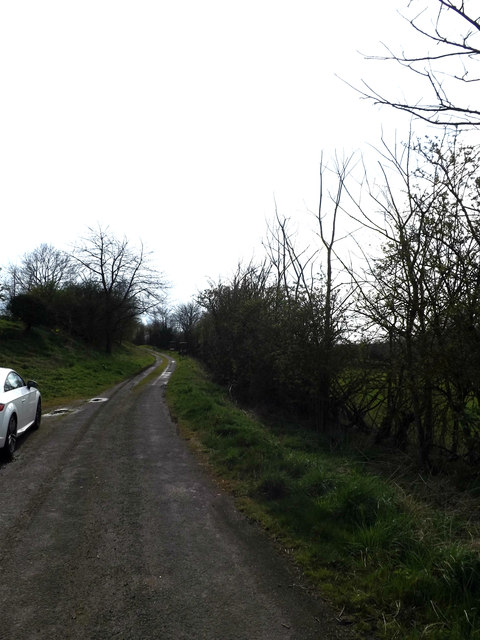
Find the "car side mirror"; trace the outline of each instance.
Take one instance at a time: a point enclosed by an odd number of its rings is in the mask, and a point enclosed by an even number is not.
[[[38,384],[33,380],[28,380],[26,385],[28,389],[33,388],[31,387],[39,389],[38,388]]]

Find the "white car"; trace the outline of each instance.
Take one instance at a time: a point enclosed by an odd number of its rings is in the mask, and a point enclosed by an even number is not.
[[[31,427],[36,429],[40,426],[41,418],[41,394],[36,384],[32,379],[26,382],[18,373],[11,369],[5,368],[0,368],[0,453],[6,460],[11,460],[15,451],[17,436],[24,432]]]

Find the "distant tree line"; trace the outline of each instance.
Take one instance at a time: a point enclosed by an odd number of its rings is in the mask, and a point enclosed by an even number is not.
[[[27,330],[36,325],[60,329],[110,353],[115,343],[134,337],[143,316],[159,306],[164,301],[166,285],[162,275],[150,266],[142,247],[133,250],[126,239],[118,239],[106,229],[89,229],[88,235],[69,253],[59,250],[48,244],[43,244],[32,252],[25,254],[19,264],[6,267],[2,273],[1,295],[7,312],[13,317],[24,322]]]

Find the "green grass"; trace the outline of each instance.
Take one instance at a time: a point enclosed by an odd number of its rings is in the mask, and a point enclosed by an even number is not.
[[[346,614],[354,619],[358,631],[384,638],[412,639],[427,638],[441,639],[480,638],[480,622],[477,611],[480,600],[480,557],[475,543],[478,532],[465,521],[417,500],[377,474],[368,473],[359,459],[349,452],[332,453],[317,434],[297,426],[265,425],[232,403],[224,390],[211,382],[198,364],[187,358],[180,358],[167,390],[167,401],[184,434],[236,497],[238,505],[251,517],[259,521],[291,554],[317,588]]]
[[[135,386],[135,391],[142,389],[145,385],[149,384],[154,380],[160,376],[166,368],[168,364],[168,359],[164,356],[159,354],[159,360],[160,364],[151,371],[138,382]]]
[[[76,399],[90,398],[140,371],[154,362],[154,358],[151,352],[144,348],[127,345],[117,348],[111,356],[88,347],[59,333],[37,329],[25,333],[20,324],[0,318],[0,366],[12,368],[18,371],[23,377],[36,380],[41,390],[44,409],[68,403]]]

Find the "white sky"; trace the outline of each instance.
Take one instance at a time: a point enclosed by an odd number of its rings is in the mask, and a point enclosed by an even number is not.
[[[0,209],[2,237],[1,267],[46,242],[63,250],[98,224],[153,251],[155,264],[172,283],[171,302],[186,302],[211,279],[230,276],[239,261],[247,261],[257,253],[274,213],[274,199],[282,216],[301,216],[317,207],[319,155],[347,152],[378,142],[381,127],[406,133],[409,118],[362,101],[336,74],[358,84],[363,77],[383,86],[399,87],[387,64],[365,61],[360,53],[379,53],[381,41],[400,46],[407,29],[395,12],[406,3],[402,0],[338,0],[329,3],[318,0],[81,0],[0,0]]]

